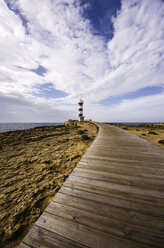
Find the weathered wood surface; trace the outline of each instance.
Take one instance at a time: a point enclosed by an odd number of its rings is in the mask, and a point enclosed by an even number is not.
[[[71,248],[81,248],[85,247],[96,248],[119,248],[164,247],[164,162],[164,151],[160,148],[139,137],[118,128],[105,124],[98,124],[100,129],[97,137],[79,163],[45,211],[25,238],[20,247],[36,247],[46,248],[50,247]]]

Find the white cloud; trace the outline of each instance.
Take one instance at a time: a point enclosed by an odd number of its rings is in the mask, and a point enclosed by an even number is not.
[[[111,105],[108,113],[108,107],[93,103],[109,97],[127,93],[131,91],[135,91],[150,86],[164,86],[163,74],[164,60],[164,45],[163,41],[164,35],[164,20],[163,16],[164,10],[164,3],[160,0],[155,1],[151,0],[123,0],[121,9],[116,18],[113,18],[114,28],[114,37],[106,44],[105,38],[93,34],[90,21],[83,17],[83,10],[89,6],[80,7],[80,0],[44,0],[40,1],[36,0],[31,1],[25,0],[9,1],[15,11],[11,11],[7,6],[5,2],[1,0],[0,5],[0,91],[3,97],[8,97],[5,99],[21,99],[22,104],[28,102],[33,106],[25,111],[28,117],[27,119],[33,121],[35,110],[39,108],[45,109],[44,117],[45,119],[47,110],[47,120],[53,119],[49,113],[55,111],[63,113],[62,118],[67,118],[69,112],[70,118],[76,118],[76,107],[70,104],[76,104],[77,98],[82,97],[88,105],[88,113],[93,117],[93,112],[97,119],[104,121],[108,119],[112,121],[111,116],[116,120],[121,116],[127,118],[136,111],[133,119],[138,120],[144,116],[145,120],[149,117],[146,113],[152,112],[146,108],[145,111],[141,103],[148,106],[146,98],[131,100],[127,100],[116,106]],[[51,82],[55,88],[69,93],[69,96],[62,99],[47,99],[32,96],[36,90],[35,86],[39,84],[43,84]],[[163,99],[161,94],[161,97],[150,96],[149,98],[151,109],[153,108],[152,104],[155,100],[160,103],[154,108],[154,119],[161,107]],[[39,66],[40,64],[48,70],[44,77],[38,75],[30,70]],[[13,107],[21,120],[20,105],[17,100]],[[9,107],[6,111],[7,119],[11,121]],[[21,14],[26,21],[26,28],[23,24],[20,15]],[[105,114],[105,118],[102,111],[106,111],[109,115]],[[41,121],[41,112],[39,117]]]
[[[163,75],[164,53],[164,47],[163,40],[164,34],[163,25],[164,19],[163,21],[164,3],[161,1],[136,1],[123,1],[122,8],[120,13],[114,22],[115,32],[114,37],[108,44],[108,51],[110,63],[112,68],[115,68],[111,71],[116,71],[119,67],[120,71],[118,74],[118,78],[122,73],[123,77],[122,81],[118,82],[116,76],[116,84],[118,84],[118,93],[120,88],[122,93],[122,86],[124,86],[124,92],[135,90],[149,86],[156,86],[164,84]]]
[[[131,100],[125,100],[120,104],[115,104],[111,106],[104,106],[97,104],[96,103],[93,109],[93,106],[89,104],[89,106],[85,112],[86,117],[97,121],[112,122],[164,122],[164,115],[163,117],[164,109],[164,93],[162,94],[161,94],[150,96],[143,97]]]

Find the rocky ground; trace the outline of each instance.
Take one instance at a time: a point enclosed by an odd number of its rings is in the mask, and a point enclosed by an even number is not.
[[[84,123],[77,126],[54,126],[40,127],[28,130],[12,131],[0,134],[0,170],[1,174],[0,189],[0,247],[15,247],[21,240],[38,218],[52,199],[61,186],[88,148],[96,136],[97,134],[97,126],[91,123]]]
[[[137,126],[132,126],[126,125],[119,123],[113,123],[111,124],[119,127],[132,133],[141,137],[158,146],[162,148],[164,148],[164,123],[153,123],[141,124]]]

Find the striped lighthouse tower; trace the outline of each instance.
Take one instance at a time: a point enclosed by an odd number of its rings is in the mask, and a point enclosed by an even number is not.
[[[78,108],[79,112],[79,121],[84,121],[83,110],[83,103],[84,103],[82,99],[80,99],[78,103],[79,109]]]

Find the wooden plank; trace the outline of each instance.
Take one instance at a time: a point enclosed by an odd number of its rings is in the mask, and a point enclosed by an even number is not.
[[[76,182],[80,182],[85,184],[97,186],[107,188],[113,189],[125,192],[128,192],[132,194],[138,194],[142,195],[155,197],[162,198],[164,199],[164,192],[162,191],[153,190],[145,189],[140,188],[126,185],[112,183],[103,181],[99,181],[89,178],[77,177],[70,175],[67,180],[70,181]]]
[[[95,171],[109,172],[122,175],[134,175],[134,169],[135,171],[135,176],[139,176],[143,177],[160,179],[162,180],[164,176],[164,171],[159,170],[161,169],[152,168],[154,169],[148,168],[135,166],[131,165],[129,166],[125,165],[123,166],[118,164],[104,163],[95,163],[97,162],[89,163],[82,163],[82,161],[80,161],[77,166],[76,169],[78,168],[85,169],[85,168],[88,169]]]
[[[102,166],[108,166],[108,165],[116,168],[119,167],[123,169],[123,168],[128,169],[134,169],[147,170],[148,174],[149,172],[149,168],[151,172],[152,169],[153,170],[157,169],[159,171],[160,169],[163,173],[164,171],[164,165],[162,164],[145,163],[141,162],[137,163],[136,161],[126,161],[122,160],[116,161],[118,160],[113,160],[97,159],[90,159],[86,158],[85,160],[82,160],[77,164],[84,165],[82,164],[86,165],[95,166],[93,165]]]
[[[141,203],[138,203],[128,200],[119,199],[112,197],[101,195],[96,195],[98,194],[88,192],[81,190],[74,189],[66,187],[62,187],[60,191],[60,193],[67,194],[67,195],[76,196],[86,199],[95,200],[99,202],[103,202],[107,204],[109,204],[113,206],[125,208],[130,210],[134,210],[140,212],[150,214],[156,216],[164,216],[164,212],[162,207],[157,206],[153,206]],[[54,199],[57,199],[58,193]]]
[[[43,248],[57,248],[61,247],[66,248],[84,248],[89,247],[84,245],[83,245],[72,240],[62,236],[50,230],[46,230],[45,228],[35,225],[34,226],[24,240],[25,243],[29,245],[31,246],[29,247],[36,248],[40,247]],[[26,248],[25,246],[24,248]]]
[[[71,221],[80,225],[84,225],[95,230],[112,235],[121,237],[125,239],[128,237],[129,240],[137,242],[143,242],[143,236],[144,238],[144,243],[147,244],[151,244],[156,245],[157,243],[159,247],[163,247],[162,245],[164,242],[164,232],[159,233],[159,229],[157,233],[156,231],[155,233],[154,228],[150,230],[151,229],[147,230],[142,226],[142,222],[140,226],[136,226],[131,223],[130,224],[126,223],[126,224],[118,220],[111,218],[106,217],[79,209],[80,208],[66,206],[61,204],[55,203],[55,205],[54,206],[50,205],[46,210],[45,212]]]
[[[159,156],[152,156],[154,155],[147,157],[149,156],[138,156],[134,153],[130,154],[128,153],[120,154],[116,152],[117,153],[114,153],[110,152],[107,148],[107,151],[103,146],[101,147],[105,149],[95,149],[95,153],[96,157],[98,157],[100,156],[104,158],[108,158],[120,160],[135,161],[139,161],[153,163],[164,163],[164,160],[162,156],[160,158],[160,153]],[[92,156],[94,156],[94,150],[92,150]]]
[[[110,170],[106,171],[98,170],[90,168],[92,167],[86,168],[82,166],[81,167],[77,166],[73,171],[72,173],[76,172],[77,174],[77,171],[90,174],[88,173],[99,175],[107,175],[115,177],[115,176],[117,177],[129,179],[128,178],[135,180],[138,180],[142,178],[142,180],[146,180],[149,184],[151,179],[154,184],[155,182],[160,185],[164,184],[163,180],[163,176],[160,175],[148,174],[149,175],[141,173],[140,175],[134,175],[134,171],[133,174],[131,170],[129,171],[131,175],[127,175],[126,173],[121,173],[120,172],[118,169],[116,174],[114,171],[114,173]],[[123,172],[123,170],[121,171]]]
[[[111,219],[104,216],[99,215],[92,212],[85,211],[78,208],[68,206],[55,202],[55,204],[53,205],[49,205],[46,210],[45,212],[49,213],[62,218],[72,221],[72,220],[76,223],[87,226],[94,229],[95,230],[101,231],[105,233],[109,233],[117,236],[124,237],[125,235],[123,228],[122,223],[117,221],[118,220]]]
[[[96,155],[97,157],[100,153],[100,156],[106,156],[110,158],[122,158],[124,161],[124,159],[133,160],[152,162],[155,162],[157,159],[157,162],[162,163],[164,163],[164,159],[163,158],[162,153],[154,153],[152,154],[151,152],[144,154],[146,153],[137,152],[137,149],[134,154],[134,149],[131,149],[131,153],[130,151],[126,151],[128,152],[122,150],[122,152],[118,150],[114,149],[116,148],[114,146],[113,149],[110,149],[102,144],[98,147],[93,145],[92,149],[92,153],[95,149],[96,153]]]
[[[122,184],[129,185],[136,187],[143,188],[148,188],[154,190],[163,190],[164,188],[164,180],[157,179],[159,180],[147,178],[140,177],[123,175],[119,175],[114,173],[109,172],[105,172],[99,171],[100,172],[94,171],[92,171],[89,169],[76,168],[72,173],[73,176],[78,176],[86,178],[96,179],[96,180],[109,182]]]
[[[36,224],[38,226],[46,228],[48,230],[53,231],[56,233],[61,234],[66,237],[73,240],[76,238],[76,241],[90,247],[94,248],[98,248],[102,247],[103,248],[114,247],[125,248],[130,247],[136,248],[143,247],[148,247],[147,245],[141,244],[135,242],[135,243],[129,240],[122,239],[118,236],[117,239],[111,235],[98,231],[84,225],[81,225],[76,223],[50,214],[46,212],[44,212],[44,214],[39,219]]]
[[[147,147],[138,145],[129,146],[131,145],[124,147],[117,147],[117,152],[119,153],[123,153],[127,152],[129,153],[134,152],[134,148],[136,148],[137,146],[136,153],[139,154],[148,155],[148,157],[151,153],[153,156],[157,154],[157,153],[162,155],[163,157],[163,149],[159,150],[159,148],[155,146],[152,152],[152,146]],[[113,144],[109,144],[109,142],[108,142],[105,144],[100,141],[98,144],[98,142],[94,142],[91,148],[91,150],[96,149],[102,148],[102,146],[111,151],[116,151],[115,146]]]
[[[97,199],[93,200],[85,199],[77,196],[73,196],[60,193],[58,193],[58,194],[50,204],[49,206],[51,206],[55,208],[56,204],[62,204],[62,205],[74,207],[78,209],[84,210],[88,212],[90,212],[103,216],[119,220],[126,223],[131,223],[135,225],[141,225],[147,229],[154,229],[155,224],[156,228],[155,232],[163,232],[164,227],[164,223],[163,218],[157,217],[159,216],[154,216],[141,213],[134,210],[131,210],[124,208],[113,206],[112,205],[101,202],[96,201]]]
[[[145,165],[151,165],[151,164],[155,166],[157,165],[160,166],[164,167],[163,166],[163,161],[161,162],[154,160],[156,161],[151,161],[135,160],[129,159],[117,158],[106,156],[86,154],[88,155],[84,156],[83,157],[81,161],[90,161],[94,160],[99,161],[104,161],[117,162],[123,164],[130,164],[134,163],[133,164],[143,165],[147,166]]]
[[[164,207],[164,199],[159,198],[150,196],[146,196],[135,194],[132,195],[131,193],[118,191],[118,190],[94,186],[92,185],[76,182],[68,181],[68,180],[64,183],[63,187],[69,187],[67,188],[77,189],[88,192],[104,196],[112,197],[114,198],[121,199],[136,203],[140,203],[149,205],[154,206]],[[61,189],[62,190],[58,192],[60,192],[63,190]]]

